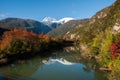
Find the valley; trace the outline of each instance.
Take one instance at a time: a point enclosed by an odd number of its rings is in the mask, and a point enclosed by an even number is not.
[[[37,80],[41,79],[48,80],[75,80],[79,79],[86,80],[120,80],[120,73],[119,75],[120,69],[120,1],[116,0],[113,4],[97,12],[96,14],[89,18],[80,19],[76,19],[71,17],[66,17],[59,19],[52,18],[50,17],[46,17],[44,18],[40,21],[30,19],[18,18],[7,18],[0,20],[0,70],[2,77],[0,75],[0,78],[7,78],[12,80],[19,79],[23,80],[28,79],[32,80],[33,79]],[[23,74],[25,68],[26,70],[30,64],[34,64],[36,66],[29,67],[29,68],[33,70],[34,71],[29,72],[30,70],[29,69],[25,72],[28,74]],[[24,70],[22,72],[18,73],[16,72],[20,70]],[[7,69],[5,73],[4,69]],[[44,75],[42,76],[38,77],[40,76],[38,75]],[[70,76],[71,77],[66,77],[66,76]],[[47,79],[45,75],[47,75]],[[57,75],[55,76],[52,75]]]

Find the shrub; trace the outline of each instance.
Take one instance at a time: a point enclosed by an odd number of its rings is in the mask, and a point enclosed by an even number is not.
[[[91,52],[92,53],[96,55],[100,53],[100,49],[97,47],[92,47]]]
[[[112,43],[110,46],[110,51],[112,52],[111,57],[113,59],[118,58],[116,57],[120,56],[120,41],[118,42]]]
[[[0,41],[0,54],[2,55],[0,55],[2,58],[3,54],[5,55],[9,55],[7,54],[11,55],[15,54],[28,53],[33,53],[40,52],[40,51],[48,48],[49,46],[49,44],[51,41],[52,40],[49,36],[41,34],[38,35],[32,32],[29,32],[23,29],[13,29],[15,30],[7,31],[5,32],[2,37]]]

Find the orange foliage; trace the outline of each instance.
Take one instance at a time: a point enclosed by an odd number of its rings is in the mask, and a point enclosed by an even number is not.
[[[23,39],[23,38],[34,41],[36,43],[37,42],[41,42],[41,40],[44,41],[48,42],[52,39],[47,35],[43,35],[43,34],[38,35],[32,32],[29,32],[24,29],[15,29],[13,30],[4,32],[4,33],[1,40],[0,41],[0,49],[3,50],[7,48],[7,46],[8,48],[12,40],[17,39]]]

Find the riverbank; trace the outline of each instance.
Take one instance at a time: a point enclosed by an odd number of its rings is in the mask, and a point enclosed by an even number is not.
[[[120,56],[117,54],[120,54],[115,52],[118,52],[120,48],[117,47],[120,45],[119,42],[112,43],[112,42],[108,44],[110,45],[105,46],[105,45],[109,43],[105,42],[107,43],[102,43],[101,43],[103,47],[104,45],[103,49],[101,46],[94,47],[90,45],[82,44],[77,45],[79,48],[82,54],[86,59],[90,60],[95,59],[97,63],[100,67],[96,69],[98,69],[101,70],[103,72],[108,73],[108,80],[112,80],[116,79],[114,80],[119,80],[120,76],[119,74],[120,70]],[[100,43],[98,41],[99,45]],[[113,52],[111,50],[112,48]],[[96,66],[94,67],[96,68]]]
[[[18,30],[17,29],[10,31],[6,31],[3,35],[0,40],[0,65],[10,63],[17,60],[18,59],[22,59],[22,58],[26,59],[32,57],[36,55],[49,55],[44,53],[51,51],[58,49],[62,49],[63,47],[73,45],[73,41],[68,41],[56,38],[52,38],[46,35],[40,34],[39,35],[32,32],[28,32],[25,30]]]

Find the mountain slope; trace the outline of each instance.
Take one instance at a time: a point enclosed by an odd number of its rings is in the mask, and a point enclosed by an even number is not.
[[[119,10],[120,6],[120,1],[117,0],[114,4],[100,11],[90,19],[88,19],[90,20],[86,22],[82,27],[78,28],[75,29],[70,31],[68,35],[67,33],[64,37],[69,39],[73,39],[83,41],[87,43],[91,41],[92,41],[92,39],[96,37],[96,35],[103,31],[104,31],[109,27],[113,28],[114,29],[115,29],[116,25],[118,29],[120,26],[120,8]]]
[[[46,33],[50,31],[51,30],[48,26],[43,24],[43,23],[33,20],[27,19],[13,18],[9,18],[1,20],[0,21],[0,28],[7,29],[21,28],[25,28],[29,31],[32,31],[36,33]]]
[[[79,25],[77,24],[82,24],[78,27],[83,26],[81,25],[89,19],[83,19],[81,20],[72,20],[68,22],[67,22],[64,24],[60,26],[55,29],[51,30],[53,31],[48,32],[48,35],[53,36],[51,37],[62,36],[67,32],[74,28],[75,28],[75,26]]]

